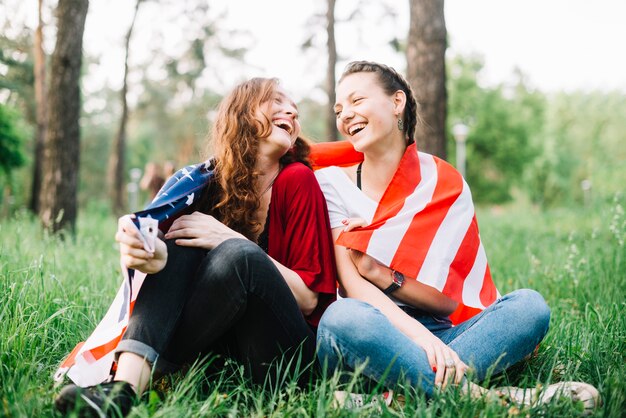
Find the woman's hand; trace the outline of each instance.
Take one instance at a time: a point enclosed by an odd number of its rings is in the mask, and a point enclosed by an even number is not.
[[[195,212],[189,215],[184,215],[175,220],[168,231],[165,235],[165,239],[176,239],[175,243],[180,246],[195,247],[211,250],[226,240],[232,238],[241,238],[246,239],[243,235],[231,229],[210,215],[199,212]]]
[[[342,224],[344,224],[345,225],[344,232],[348,232],[358,227],[363,227],[369,224],[367,222],[365,219],[361,218],[347,218],[342,220]]]
[[[445,344],[428,330],[424,328],[424,331],[417,337],[412,338],[414,342],[425,350],[430,364],[435,374],[435,386],[444,389],[451,383],[459,385],[468,368],[468,367],[459,357],[455,351]]]
[[[134,224],[130,216],[126,215],[118,219],[118,229],[115,236],[116,241],[120,244],[120,254],[121,262],[125,267],[138,270],[148,274],[153,274],[162,270],[167,262],[167,248],[164,242],[160,238],[155,238],[155,252],[150,252],[145,250],[143,241],[141,238],[139,229]]]
[[[386,268],[379,263],[372,257],[358,250],[348,249],[350,258],[356,267],[360,275],[380,288],[381,287],[386,288],[389,283],[378,283],[382,277],[387,277],[384,275]],[[362,218],[348,218],[341,221],[345,226],[343,232],[348,232],[356,228],[366,226],[368,222]]]

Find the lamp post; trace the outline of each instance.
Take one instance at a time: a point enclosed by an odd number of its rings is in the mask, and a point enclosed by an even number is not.
[[[581,182],[581,188],[583,192],[583,199],[585,207],[589,206],[591,202],[591,197],[592,183],[590,179],[583,179]]]
[[[458,170],[463,177],[465,177],[466,151],[465,143],[469,132],[468,126],[462,123],[458,123],[453,126],[452,132],[455,139],[457,149],[456,154],[456,165]]]

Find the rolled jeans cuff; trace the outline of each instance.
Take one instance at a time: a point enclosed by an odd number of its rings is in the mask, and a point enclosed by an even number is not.
[[[150,346],[140,341],[129,339],[123,339],[118,345],[115,350],[116,361],[118,359],[120,354],[124,352],[127,352],[135,354],[143,358],[153,367],[153,371],[160,375],[172,373],[180,369],[180,365],[175,364],[168,361],[161,357],[160,357],[159,353]]]

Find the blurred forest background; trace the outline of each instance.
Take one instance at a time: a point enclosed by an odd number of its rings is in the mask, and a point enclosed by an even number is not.
[[[528,204],[540,209],[557,206],[582,206],[611,201],[617,193],[623,193],[626,182],[626,93],[617,90],[543,92],[532,86],[524,72],[516,71],[506,83],[487,86],[481,82],[485,61],[481,55],[446,54],[446,38],[442,1],[405,0],[422,14],[413,19],[404,38],[388,38],[389,50],[406,64],[396,69],[406,74],[419,95],[424,90],[417,61],[427,55],[412,48],[434,33],[445,64],[431,76],[443,81],[443,126],[437,131],[439,148],[419,145],[455,164],[457,153],[454,126],[463,123],[468,129],[466,142],[466,177],[478,204]],[[209,0],[127,0],[135,4],[134,15],[139,17],[148,7],[167,17],[171,25],[147,28],[135,25],[135,18],[125,27],[126,35],[110,48],[120,49],[126,58],[122,88],[94,82],[94,73],[106,71],[97,57],[83,52],[79,58],[80,95],[79,108],[80,133],[76,152],[57,142],[57,151],[75,157],[64,165],[75,171],[77,208],[123,213],[129,210],[127,185],[134,167],[143,170],[147,163],[171,161],[177,168],[206,158],[205,143],[213,112],[222,95],[235,84],[226,73],[255,65],[246,61],[255,36],[243,27],[236,33],[220,28],[224,15],[216,12]],[[41,215],[42,189],[43,151],[54,135],[51,118],[67,117],[67,109],[52,98],[64,81],[55,79],[55,51],[62,36],[74,41],[83,37],[78,14],[83,6],[87,25],[91,22],[86,0],[2,0],[0,22],[0,217],[28,209]],[[365,9],[380,16],[378,25],[396,25],[394,1],[355,1],[351,15],[335,18],[335,0],[320,3],[300,35],[303,55],[327,63],[327,73],[301,75],[315,78],[319,86],[309,97],[298,98],[304,133],[316,141],[337,140],[332,113],[327,105],[333,101],[332,88],[346,61],[337,51],[343,40],[335,35],[336,26],[349,26],[356,31],[368,30],[362,18]],[[39,27],[28,26],[22,8],[39,9]],[[149,28],[153,40],[140,48],[131,42],[137,31],[146,32]],[[419,22],[441,22],[441,26],[424,30]],[[161,48],[165,39],[177,39],[175,48]],[[79,32],[63,34],[69,23],[77,24]],[[45,223],[65,214],[53,212]],[[299,60],[292,55],[284,60]],[[145,194],[138,203],[146,202]]]

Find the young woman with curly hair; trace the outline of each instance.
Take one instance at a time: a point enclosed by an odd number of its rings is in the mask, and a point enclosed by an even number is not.
[[[145,250],[138,231],[127,217],[121,218],[116,238],[120,245],[122,265],[148,274],[137,297],[127,329],[116,349],[117,369],[112,382],[84,388],[68,384],[55,403],[62,412],[113,409],[124,415],[130,411],[134,397],[146,388],[152,371],[162,374],[173,371],[207,353],[219,354],[242,362],[254,382],[263,383],[272,362],[282,355],[301,355],[301,365],[313,364],[315,356],[315,331],[322,313],[335,298],[336,289],[333,247],[325,201],[308,161],[309,145],[301,138],[297,107],[275,80],[255,78],[239,85],[224,99],[219,107],[212,133],[215,175],[200,199],[172,223],[162,239],[157,239],[154,255]]]

